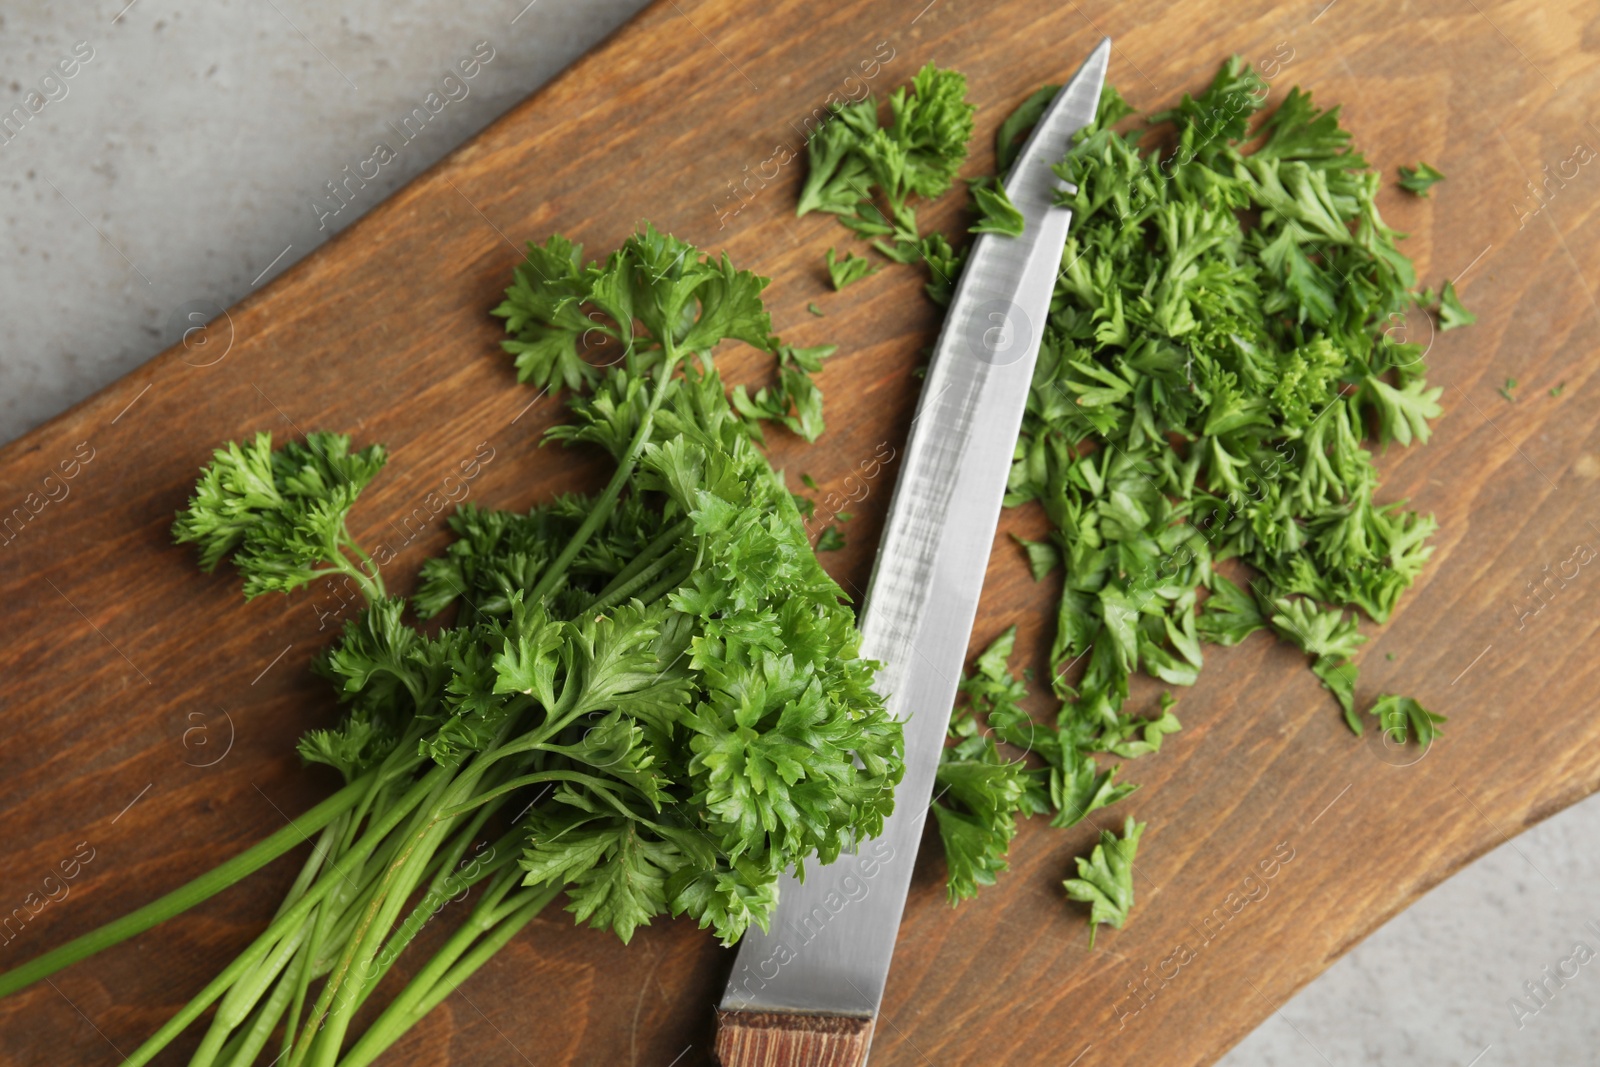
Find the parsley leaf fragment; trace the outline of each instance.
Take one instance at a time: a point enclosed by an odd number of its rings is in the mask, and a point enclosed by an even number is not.
[[[1426,162],[1419,162],[1415,168],[1399,166],[1400,180],[1398,184],[1404,189],[1419,197],[1427,197],[1429,188],[1438,182],[1445,180],[1445,176]]]
[[[1130,816],[1126,821],[1121,839],[1112,830],[1103,830],[1089,857],[1076,859],[1078,877],[1066,880],[1063,884],[1069,899],[1090,904],[1091,950],[1099,924],[1107,924],[1116,929],[1122,929],[1134,902],[1133,867],[1140,838],[1147,824],[1137,822]]]
[[[877,103],[869,96],[858,102],[833,104],[831,118],[812,132],[808,140],[808,174],[797,205],[798,216],[817,210],[838,215],[842,223],[892,261],[910,263],[919,258],[929,261],[934,286],[948,287],[954,274],[949,265],[955,255],[939,235],[924,236],[919,229],[914,201],[946,193],[965,159],[974,126],[975,107],[966,101],[967,79],[958,72],[940,69],[929,63],[916,74],[909,85],[898,87],[888,98],[888,121],[880,126]],[[835,274],[834,252],[830,251],[826,260],[836,289],[870,271],[865,267],[851,267],[856,275]],[[992,196],[998,225],[1007,225],[1003,204]]]
[[[826,266],[833,288],[837,291],[854,282],[865,278],[877,272],[877,268],[864,258],[848,251],[842,259],[837,259],[834,248],[829,248],[825,255]]]
[[[997,129],[995,141],[996,159],[996,172],[1003,177],[1008,174],[1012,165],[1024,146],[1026,134],[1034,127],[1052,102],[1061,87],[1054,85],[1045,85],[1035,91],[1011,112]]]
[[[952,904],[971,897],[1006,868],[1006,856],[1020,817],[1051,813],[1050,826],[1068,829],[1096,810],[1122,800],[1138,786],[1116,782],[1117,765],[1102,771],[1071,731],[1035,721],[1023,706],[1029,695],[1026,683],[1012,674],[1007,663],[1015,649],[1016,629],[1014,625],[997,637],[977,659],[972,673],[964,675],[959,687],[967,702],[953,708],[949,735],[956,742],[943,750],[935,781],[940,789],[933,805],[947,859],[947,890]],[[1178,728],[1175,715],[1146,724],[1146,739],[1129,741],[1122,755],[1136,756],[1159,748],[1161,734]]]
[[[1440,725],[1447,721],[1446,717],[1426,710],[1418,701],[1411,697],[1386,694],[1379,696],[1370,712],[1378,718],[1380,727],[1391,740],[1398,743],[1414,740],[1425,750],[1433,739],[1441,734]]]
[[[975,179],[968,185],[979,213],[979,218],[968,230],[972,233],[992,233],[1014,237],[1022,236],[1025,222],[1023,215],[1011,202],[1003,186],[996,178]]]
[[[1475,323],[1477,318],[1461,304],[1452,281],[1447,280],[1444,284],[1440,295],[1439,314],[1440,329],[1444,331]]]

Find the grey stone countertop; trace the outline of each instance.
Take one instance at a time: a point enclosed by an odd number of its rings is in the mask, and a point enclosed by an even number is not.
[[[52,3],[5,5],[0,17],[0,106],[18,103],[82,40],[93,52],[19,135],[0,147],[6,263],[0,270],[0,442],[13,439],[144,362],[175,340],[184,306],[203,300],[229,306],[266,282],[537,87],[642,6],[641,0],[549,0],[457,3],[444,0],[346,0],[335,8],[291,0],[214,0],[208,4],[117,0],[87,6]],[[1326,1064],[1418,1065],[1588,1064],[1600,1060],[1600,964],[1577,965],[1574,945],[1600,950],[1600,801],[1598,797],[1577,805],[1476,861],[1377,932],[1270,1017],[1221,1061],[1228,1067]],[[367,156],[371,146],[481,40],[494,50],[463,98],[452,102],[335,217],[318,217],[324,183]],[[1524,983],[1555,991],[1541,1004]]]

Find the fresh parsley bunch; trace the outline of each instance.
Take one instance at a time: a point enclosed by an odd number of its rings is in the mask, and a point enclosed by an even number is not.
[[[277,1034],[279,1063],[322,1067],[366,1065],[477,969],[561,892],[575,917],[626,939],[659,914],[686,915],[730,944],[752,923],[765,928],[782,871],[824,861],[881,830],[903,770],[901,728],[870,687],[877,664],[859,658],[859,635],[844,594],[819,566],[793,499],[754,442],[753,418],[785,416],[768,393],[735,410],[710,360],[713,347],[735,339],[784,357],[759,298],[765,281],[647,227],[601,264],[580,265],[578,248],[558,237],[532,248],[502,306],[524,379],[572,385],[572,421],[548,431],[549,439],[609,453],[615,472],[598,494],[568,494],[521,513],[464,506],[450,521],[455,543],[425,565],[415,598],[389,597],[347,528],[347,515],[384,460],[379,447],[352,453],[347,437],[322,432],[272,450],[269,435],[218,450],[174,528],[178,540],[198,544],[206,567],[231,556],[251,595],[341,573],[358,578],[369,601],[317,664],[347,707],[341,722],[302,739],[303,759],[338,769],[347,785],[281,833],[153,904],[0,978],[0,993],[17,988],[184,910],[315,834],[315,845],[268,928],[128,1061],[144,1064],[214,1004],[217,1008],[192,1063],[248,1065]],[[477,886],[448,940],[360,1036],[350,1040],[355,1016],[411,941],[438,912]],[[620,341],[621,356],[598,372],[581,359],[580,320]],[[407,617],[408,606],[424,619],[455,609],[453,624],[428,629]],[[818,414],[802,404],[797,429]]]

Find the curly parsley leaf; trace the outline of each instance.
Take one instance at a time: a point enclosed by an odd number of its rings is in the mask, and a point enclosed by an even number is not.
[[[834,105],[829,121],[813,130],[808,140],[808,175],[797,206],[797,215],[820,210],[840,216],[840,221],[890,259],[904,264],[926,259],[931,272],[930,294],[947,290],[953,280],[955,253],[946,242],[937,246],[919,230],[914,201],[946,193],[967,156],[976,108],[965,100],[967,85],[964,75],[929,64],[889,96],[887,121],[880,125],[877,106],[870,96],[860,102]],[[868,262],[850,255],[839,261],[831,249],[826,260],[836,289],[873,271]],[[1010,225],[1002,197],[990,196],[997,226]]]
[[[1025,144],[1026,136],[1037,123],[1059,92],[1060,87],[1055,85],[1044,85],[1019,104],[998,127],[995,141],[997,173],[1002,177],[1008,174],[1013,163]]]
[[[1343,710],[1345,720],[1352,732],[1359,736],[1363,734],[1363,723],[1355,711],[1354,692],[1358,677],[1358,668],[1347,659],[1336,655],[1318,656],[1311,668],[1323,684],[1335,697]]]
[[[1197,631],[1202,638],[1213,643],[1225,646],[1235,645],[1267,624],[1254,597],[1243,592],[1237,585],[1221,574],[1213,574],[1210,588],[1211,592],[1197,620]]]
[[[243,577],[247,599],[272,591],[289,592],[326,575],[341,575],[354,580],[372,599],[383,596],[377,569],[348,533],[347,518],[359,494],[384,466],[388,455],[377,444],[352,453],[348,435],[314,431],[301,442],[290,442],[274,451],[271,434],[263,431],[245,444],[230,443],[216,450],[210,463],[203,468],[188,506],[179,513],[172,529],[176,542],[197,544],[202,568],[209,571],[229,555]]]
[[[1114,781],[1118,768],[1099,769],[1090,753],[1080,749],[1069,731],[1034,721],[1022,705],[1029,695],[1026,683],[1012,674],[1008,662],[1015,650],[1016,628],[1011,626],[978,656],[971,674],[964,676],[959,686],[968,701],[953,710],[949,735],[956,742],[944,749],[936,778],[940,790],[934,805],[947,858],[947,888],[952,904],[972,896],[1006,868],[1006,857],[1019,818],[1050,813],[1052,827],[1069,828],[1094,811],[1125,798],[1138,786]],[[1144,725],[1154,744],[1133,740],[1130,745],[1158,748],[1161,733],[1176,729],[1175,716]],[[1017,752],[1015,758],[1001,753],[1001,744]]]
[[[980,886],[993,885],[996,876],[1007,868],[1006,856],[1016,829],[1016,817],[1030,788],[1029,776],[1023,762],[1001,758],[992,742],[982,745],[971,757],[943,760],[935,777],[940,800],[933,808],[944,847],[948,867],[947,892],[952,905],[975,896]]]
[[[842,532],[834,524],[828,524],[819,536],[816,546],[817,552],[837,551],[845,547],[846,541]]]
[[[815,441],[824,429],[822,392],[812,377],[821,370],[822,361],[837,352],[837,346],[827,345],[802,348],[780,345],[776,351],[779,377],[776,386],[760,388],[751,398],[743,385],[736,386],[730,397],[734,407],[746,420],[753,435],[761,441],[760,420],[776,422],[808,441]]]
[[[1089,754],[1063,745],[1061,761],[1049,766],[1049,794],[1051,805],[1057,810],[1051,820],[1053,827],[1070,828],[1095,811],[1124,799],[1139,788],[1136,784],[1115,782],[1118,765],[1101,771]]]
[[[673,353],[705,355],[725,341],[736,340],[773,355],[778,365],[779,385],[752,400],[741,395],[740,410],[747,418],[779,422],[811,441],[822,429],[822,395],[811,379],[833,347],[798,349],[780,344],[760,297],[769,280],[732,266],[725,255],[715,258],[647,225],[604,261],[584,262],[581,246],[554,235],[542,245],[529,243],[526,260],[514,269],[514,281],[494,314],[504,319],[509,338],[501,346],[516,357],[518,380],[548,389],[564,387],[578,393],[591,391],[600,380],[602,366],[621,365],[637,376],[667,363]]]
[[[1274,612],[1269,619],[1280,636],[1291,641],[1308,654],[1317,657],[1352,658],[1366,637],[1359,633],[1355,616],[1346,617],[1340,610],[1319,608],[1314,602],[1302,597],[1275,599],[1272,603]]]

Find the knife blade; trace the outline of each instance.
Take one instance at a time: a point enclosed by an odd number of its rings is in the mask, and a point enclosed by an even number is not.
[[[1025,220],[1021,237],[983,234],[975,240],[936,344],[890,506],[860,622],[863,657],[883,662],[875,684],[891,712],[904,721],[906,769],[883,833],[831,864],[811,868],[804,883],[787,873],[779,883],[779,902],[767,933],[752,929],[742,940],[719,1010],[718,1055],[725,1067],[802,1063],[860,1065],[866,1060],[988,561],[1015,445],[1070,222],[1070,211],[1052,203],[1062,183],[1051,170],[1096,111],[1112,47],[1104,39],[1044,113],[1005,181],[1006,192]]]

